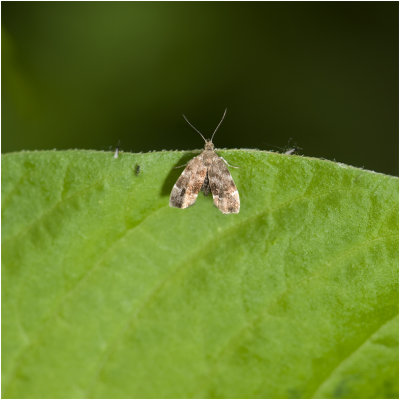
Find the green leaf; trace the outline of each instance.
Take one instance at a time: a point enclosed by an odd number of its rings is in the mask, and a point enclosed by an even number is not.
[[[241,212],[236,215],[224,215],[212,204],[212,197],[199,196],[194,206],[183,210],[168,207],[168,195],[181,170],[172,167],[183,164],[195,153],[173,152],[134,154],[122,153],[117,160],[109,153],[91,151],[25,152],[2,156],[2,243],[3,247],[2,304],[2,397],[32,398],[83,397],[156,397],[368,398],[398,398],[398,179],[323,160],[258,151],[234,150],[218,152],[231,164],[241,168],[231,170],[241,196]]]

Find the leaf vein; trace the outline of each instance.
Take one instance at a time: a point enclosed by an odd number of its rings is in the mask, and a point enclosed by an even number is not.
[[[40,340],[43,333],[46,333],[45,324],[49,319],[58,314],[60,309],[65,302],[85,280],[87,280],[101,264],[104,260],[107,254],[122,240],[130,233],[135,230],[139,228],[142,223],[148,218],[153,215],[161,209],[165,208],[167,206],[163,206],[149,214],[135,225],[127,230],[120,236],[109,246],[105,252],[101,254],[99,258],[93,265],[93,267],[88,269],[63,296],[52,311],[43,317],[42,326],[41,330],[39,327],[36,338],[32,339],[26,333],[26,337],[29,339],[29,343],[21,349],[15,357],[14,363],[17,363],[22,356],[24,351],[25,351],[31,347]],[[18,364],[15,364],[14,368],[9,374],[11,383],[15,378],[15,374],[18,368]]]
[[[385,320],[380,324],[378,324],[377,328],[372,330],[366,337],[366,338],[359,343],[352,351],[343,358],[339,360],[339,361],[332,369],[326,377],[322,379],[322,380],[316,387],[316,388],[310,396],[310,398],[315,398],[318,392],[324,384],[330,380],[338,369],[348,360],[364,346],[382,327],[392,320],[398,316],[398,313],[396,313]],[[316,397],[319,398],[321,397]]]
[[[213,375],[213,373],[218,367],[218,363],[227,352],[238,342],[245,332],[252,329],[261,320],[270,316],[269,313],[270,309],[288,294],[293,288],[295,286],[306,283],[314,279],[321,274],[322,268],[319,268],[315,273],[296,282],[292,285],[288,286],[286,290],[269,303],[267,307],[259,313],[239,330],[236,334],[232,335],[216,356],[213,361],[213,365],[210,369],[209,375]],[[367,243],[377,242],[387,238],[397,236],[395,235],[388,235],[383,237],[371,239],[358,243],[345,252],[345,256],[336,257],[329,261],[329,263],[323,262],[323,266],[331,265],[340,258],[346,258],[352,254]]]
[[[194,252],[182,262],[179,265],[170,275],[158,284],[156,284],[154,289],[150,293],[149,295],[138,308],[138,311],[123,324],[121,324],[122,328],[118,332],[103,351],[104,354],[107,354],[98,371],[95,376],[99,376],[107,361],[111,354],[113,354],[113,348],[118,343],[118,339],[129,329],[131,323],[137,320],[138,316],[143,313],[143,310],[147,308],[156,297],[163,287],[167,285],[174,277],[178,275],[181,269],[188,265],[193,265],[187,261],[194,258],[206,248],[216,241],[216,236],[214,235],[211,240],[206,241]],[[231,234],[245,225],[249,224],[249,221],[255,220],[262,218],[266,215],[282,209],[302,200],[309,200],[330,195],[335,192],[344,190],[346,189],[336,188],[328,191],[322,191],[310,196],[306,196],[303,194],[281,204],[273,209],[268,209],[255,214],[250,217],[246,218],[227,229],[218,233],[217,237],[219,237]],[[91,396],[91,389],[89,386],[87,397]]]

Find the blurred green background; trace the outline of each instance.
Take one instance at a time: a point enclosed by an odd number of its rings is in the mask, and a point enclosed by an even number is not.
[[[202,139],[181,119],[182,112],[208,137],[228,106],[227,118],[213,141],[217,147],[277,150],[297,142],[302,154],[334,160],[394,175],[398,175],[398,2],[195,2],[158,3],[130,2],[2,2],[2,152],[30,149],[54,149],[84,148],[110,150],[120,141],[122,150],[135,152],[152,150],[202,148]]]

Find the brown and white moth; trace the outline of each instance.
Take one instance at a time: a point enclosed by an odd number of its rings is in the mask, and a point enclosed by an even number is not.
[[[194,204],[197,198],[199,191],[203,191],[206,197],[211,191],[214,203],[223,214],[239,213],[240,207],[239,193],[227,166],[228,164],[224,159],[216,154],[212,140],[215,134],[222,122],[226,114],[226,109],[221,120],[214,131],[210,140],[205,139],[203,135],[183,116],[187,123],[204,139],[205,143],[204,149],[199,156],[194,157],[187,165],[175,184],[171,192],[169,205],[172,207],[182,208],[186,208]]]

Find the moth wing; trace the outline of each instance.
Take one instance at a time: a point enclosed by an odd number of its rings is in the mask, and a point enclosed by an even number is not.
[[[235,213],[239,213],[240,209],[240,200],[238,191],[228,168],[223,159],[216,155],[208,171],[209,183],[213,197],[214,203],[220,210],[223,214]]]
[[[194,203],[206,177],[207,172],[207,168],[204,164],[202,156],[201,154],[191,160],[186,167],[176,182],[171,192],[169,205],[172,207],[181,208],[186,208],[190,206]]]

